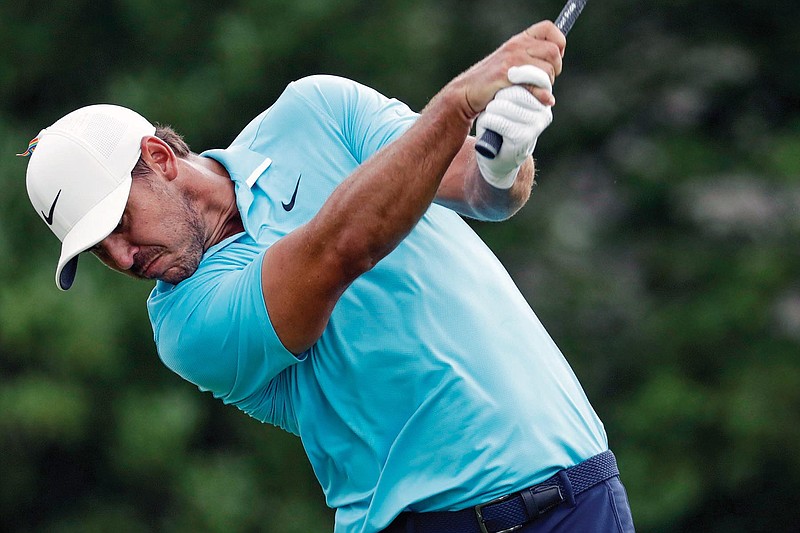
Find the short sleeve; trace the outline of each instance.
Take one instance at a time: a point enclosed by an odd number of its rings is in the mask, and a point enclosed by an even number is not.
[[[204,260],[194,276],[174,286],[159,282],[148,302],[148,309],[160,358],[172,370],[201,389],[263,421],[281,422],[273,401],[274,389],[273,377],[304,358],[295,356],[282,345],[268,317],[263,298],[261,279],[262,247],[252,244],[234,242]]]
[[[387,97],[375,90],[352,80],[328,75],[315,75],[293,82],[289,87],[305,100],[320,113],[328,115],[339,126],[344,141],[357,161],[361,164],[373,154],[403,134],[415,121],[418,117],[407,105],[396,99]]]

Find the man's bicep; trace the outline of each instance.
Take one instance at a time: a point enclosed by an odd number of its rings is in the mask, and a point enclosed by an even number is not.
[[[293,354],[301,354],[310,348],[322,335],[335,305],[350,281],[330,258],[334,255],[326,250],[317,235],[313,235],[307,226],[302,226],[276,242],[265,252],[261,269],[264,302],[272,325],[283,346]]]

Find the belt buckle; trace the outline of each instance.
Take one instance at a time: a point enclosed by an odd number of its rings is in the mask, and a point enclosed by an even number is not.
[[[478,522],[479,528],[481,533],[510,533],[519,530],[525,525],[521,524],[509,528],[492,532],[488,531],[482,513],[484,507],[505,502],[511,500],[518,495],[514,493],[502,496],[485,503],[476,505],[474,508]]]

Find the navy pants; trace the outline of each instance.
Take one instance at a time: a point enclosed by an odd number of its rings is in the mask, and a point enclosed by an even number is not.
[[[566,501],[524,526],[517,533],[627,533],[635,531],[626,492],[618,476],[614,477],[589,489],[575,497],[571,494],[566,494]]]
[[[619,477],[615,476],[597,484],[576,496],[569,487],[565,487],[564,501],[514,532],[516,533],[631,533],[635,531],[627,495]],[[386,533],[440,533],[437,527],[420,528],[415,526],[412,520],[403,520],[402,515],[383,532]]]

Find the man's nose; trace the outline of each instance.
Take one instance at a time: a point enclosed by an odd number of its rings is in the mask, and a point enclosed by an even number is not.
[[[100,243],[103,250],[108,260],[113,263],[111,266],[124,271],[130,270],[134,263],[134,257],[139,248],[134,246],[121,235],[111,234]]]

